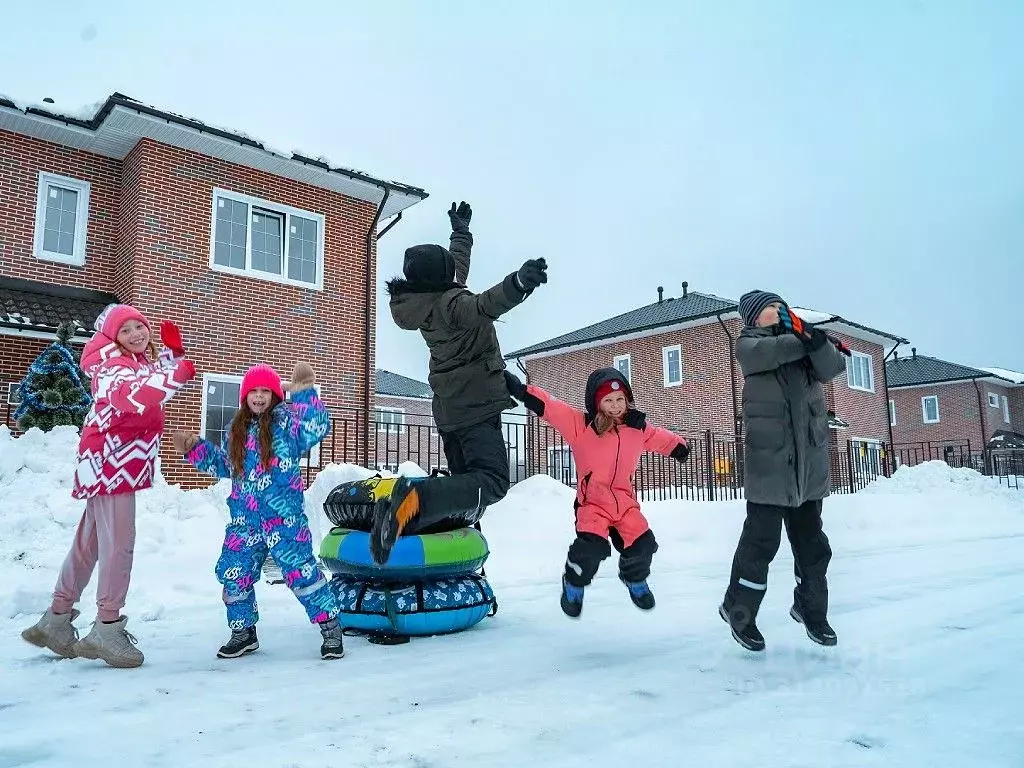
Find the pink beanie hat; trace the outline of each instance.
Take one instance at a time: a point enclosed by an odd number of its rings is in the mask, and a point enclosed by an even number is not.
[[[116,340],[119,330],[124,323],[130,320],[137,320],[151,330],[151,326],[147,318],[136,308],[128,304],[110,304],[101,312],[94,323],[95,329],[112,340]]]
[[[244,375],[240,389],[240,403],[244,402],[248,393],[253,389],[263,387],[271,390],[281,400],[285,400],[280,377],[271,366],[264,364],[257,364],[249,369]]]

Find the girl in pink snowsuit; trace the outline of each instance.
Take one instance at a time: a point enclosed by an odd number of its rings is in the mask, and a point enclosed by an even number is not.
[[[642,610],[651,610],[656,603],[647,582],[653,556],[658,548],[654,535],[641,511],[633,486],[633,477],[643,452],[658,452],[684,463],[690,453],[686,439],[664,429],[646,423],[646,415],[635,409],[630,385],[618,370],[606,367],[591,374],[586,385],[585,400],[586,413],[578,411],[535,385],[526,386],[510,372],[504,372],[510,393],[547,422],[568,442],[573,453],[578,481],[575,503],[577,537],[569,548],[562,583],[561,608],[569,616],[576,619],[581,613],[584,589],[592,580],[602,560],[610,556],[609,537],[619,554],[619,578],[627,587],[633,603]]]

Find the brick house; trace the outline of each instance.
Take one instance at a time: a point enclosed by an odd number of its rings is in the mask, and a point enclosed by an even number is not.
[[[734,342],[742,326],[737,301],[690,290],[684,281],[680,297],[666,297],[659,286],[657,301],[614,317],[507,354],[506,360],[517,359],[531,381],[580,408],[587,375],[598,367],[615,366],[628,378],[640,408],[656,423],[691,437],[710,432],[729,442],[741,433],[742,375],[733,353]],[[864,473],[877,473],[880,469],[879,444],[890,441],[884,378],[884,359],[907,340],[835,315],[796,308],[805,319],[819,324],[853,349],[846,375],[825,386],[829,408],[834,414],[832,440],[837,445],[851,439],[865,462]],[[548,444],[537,446],[550,474],[575,483],[575,472],[566,446]]]
[[[885,364],[889,390],[889,406],[895,445],[898,453],[902,449],[905,464],[924,457],[915,455],[926,449],[921,445],[934,444],[944,450],[970,447],[973,452],[981,451],[997,435],[1019,435],[1024,433],[1024,388],[1018,375],[999,369],[978,369],[918,354],[915,347],[908,358],[895,356]],[[942,458],[932,454],[929,458]]]
[[[378,368],[376,372],[375,416],[376,448],[374,468],[396,471],[399,464],[407,460],[413,461],[427,471],[436,468],[447,469],[447,464],[439,435],[433,420],[431,406],[433,394],[427,383]]]
[[[88,118],[60,114],[48,105],[23,106],[0,96],[0,376],[7,385],[22,378],[30,361],[53,336],[57,321],[75,318],[82,328],[76,342],[85,343],[99,309],[113,299],[137,305],[154,322],[169,318],[181,327],[189,353],[201,374],[167,408],[168,429],[191,429],[218,440],[236,403],[241,373],[255,361],[271,363],[287,377],[297,359],[307,360],[323,377],[320,389],[329,406],[359,408],[365,425],[373,402],[377,225],[427,197],[424,190],[330,165],[323,160],[278,152],[251,138],[152,107],[115,92]],[[169,441],[164,441],[164,471],[169,480],[193,487],[208,482],[178,460],[167,461]],[[364,429],[360,456],[364,459],[372,446]]]

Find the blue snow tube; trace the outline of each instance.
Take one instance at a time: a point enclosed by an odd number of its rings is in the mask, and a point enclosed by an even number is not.
[[[387,635],[410,636],[423,636],[453,633],[468,629],[496,611],[497,606],[492,589],[484,577],[476,574],[457,576],[402,584],[384,584],[346,576],[335,576],[330,583],[338,599],[341,609],[339,621],[344,628]]]

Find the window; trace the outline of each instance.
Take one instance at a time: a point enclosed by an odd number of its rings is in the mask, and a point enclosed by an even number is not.
[[[631,359],[629,354],[616,356],[613,361],[613,365],[625,378],[627,382],[631,384]]]
[[[1001,399],[1002,403],[1003,419],[1005,423],[1010,423],[1011,421],[1010,413],[1007,396],[1003,395]]]
[[[574,485],[577,481],[575,464],[571,449],[568,445],[561,446],[548,446],[548,475],[567,485]]]
[[[373,410],[375,410],[377,426],[377,432],[397,433],[401,433],[405,431],[405,413],[403,409],[386,407],[378,407]]]
[[[322,289],[324,216],[220,189],[214,189],[211,241],[211,269],[250,276],[309,288]]]
[[[59,262],[74,266],[84,266],[86,257],[86,237],[90,190],[90,183],[45,172],[40,172],[38,181],[34,241],[34,256],[39,259]]]
[[[203,397],[200,432],[203,437],[219,446],[230,427],[231,421],[239,407],[241,376],[214,374],[203,374]]]
[[[987,397],[989,406],[995,408],[1000,408],[999,396],[994,393],[990,392],[987,395]]]
[[[7,403],[11,405],[17,405],[21,403],[20,386],[20,382],[11,382],[8,384],[7,399]]]
[[[871,356],[853,350],[851,357],[847,358],[847,376],[849,388],[867,392],[874,392],[873,367],[873,361]]]
[[[940,421],[939,412],[939,405],[938,396],[927,396],[922,398],[923,421],[927,424],[937,423]]]
[[[891,398],[888,402],[890,426],[896,426],[896,415],[895,402]]]
[[[682,384],[682,370],[681,345],[675,345],[663,347],[663,374],[665,387],[676,386]]]

